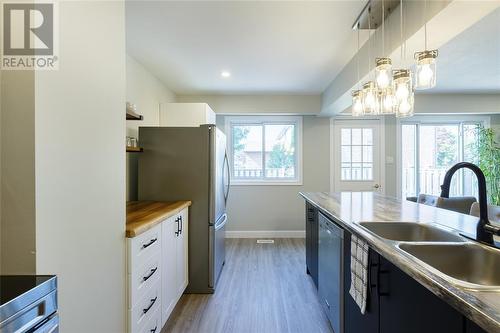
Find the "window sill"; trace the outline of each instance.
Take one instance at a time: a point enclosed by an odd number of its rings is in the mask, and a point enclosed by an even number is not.
[[[233,179],[230,186],[301,186],[303,185],[302,181],[292,180],[294,181],[234,181]]]

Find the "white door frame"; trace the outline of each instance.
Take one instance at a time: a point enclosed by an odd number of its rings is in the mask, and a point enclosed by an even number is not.
[[[334,133],[336,121],[344,121],[348,120],[353,121],[378,121],[379,125],[379,134],[380,140],[379,155],[379,178],[381,186],[380,193],[385,195],[385,177],[386,179],[385,172],[385,117],[356,118],[354,118],[351,116],[338,116],[330,118],[330,192],[334,192],[335,185],[338,175],[336,174],[335,169],[335,133]]]

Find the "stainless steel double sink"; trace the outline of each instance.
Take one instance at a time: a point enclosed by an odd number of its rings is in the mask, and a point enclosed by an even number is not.
[[[359,224],[370,232],[384,239],[396,242],[396,246],[425,265],[443,278],[462,288],[481,291],[493,290],[500,291],[500,250],[495,248],[471,241],[461,236],[455,231],[434,224],[407,222],[360,222]]]

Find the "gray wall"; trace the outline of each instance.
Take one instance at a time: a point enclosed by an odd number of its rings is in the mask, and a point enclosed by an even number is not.
[[[1,251],[1,270],[3,274],[35,274],[35,192],[35,103],[34,71],[25,71],[3,71],[1,79],[1,109],[1,173],[1,238],[0,243]]]
[[[293,114],[314,115],[318,114],[321,106],[321,95],[298,95],[294,94],[284,95],[264,95],[177,95],[176,102],[201,102],[209,104],[212,109],[218,114]]]
[[[59,32],[60,66],[58,71],[37,71],[35,79],[36,123],[36,274],[58,274],[58,301],[61,332],[81,333],[94,332],[126,332],[126,317],[125,210],[125,126],[125,70],[125,14],[123,1],[59,1],[59,19],[61,28]]]
[[[303,116],[303,186],[290,185],[282,186],[268,186],[262,185],[242,186],[238,185],[232,186],[228,203],[228,215],[231,221],[228,227],[228,231],[300,231],[304,230],[304,201],[298,195],[298,191],[329,191],[329,141],[329,118],[324,118],[313,116]],[[224,116],[217,116],[217,126],[224,130]]]

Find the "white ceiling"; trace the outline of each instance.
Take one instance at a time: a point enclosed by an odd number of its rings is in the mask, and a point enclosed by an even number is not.
[[[139,61],[177,94],[214,93],[289,93],[320,94],[356,52],[356,33],[351,30],[351,26],[365,4],[366,0],[349,0],[345,1],[311,1],[301,2],[289,1],[267,2],[227,1],[223,2],[161,1],[126,1],[126,12],[127,52]],[[226,80],[219,74],[224,70],[230,71],[232,76]]]
[[[437,83],[436,87],[430,90],[423,91],[423,93],[500,93],[500,9],[498,9],[450,41],[439,49],[439,53],[437,65]],[[432,36],[432,31],[429,31],[429,36]]]

